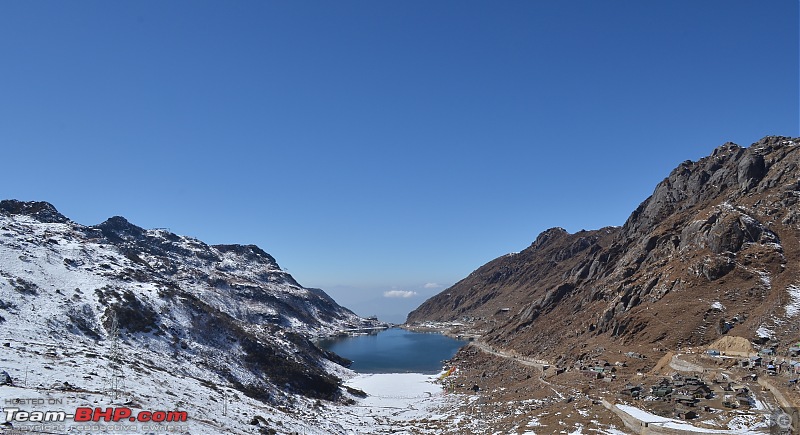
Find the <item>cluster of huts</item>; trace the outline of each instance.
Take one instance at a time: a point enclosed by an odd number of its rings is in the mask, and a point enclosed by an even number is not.
[[[685,419],[693,419],[698,417],[701,410],[710,411],[708,400],[718,398],[714,388],[698,377],[692,376],[685,376],[677,373],[669,377],[661,378],[658,383],[647,388],[642,384],[628,384],[620,391],[620,395],[634,399],[638,399],[647,397],[651,400],[664,402],[664,406],[655,406],[662,409],[662,414],[672,413],[674,417]],[[713,382],[721,385],[716,389],[722,391],[723,395],[722,405],[732,408],[747,407],[753,406],[754,402],[749,389],[745,386],[732,382],[725,377],[716,377]]]
[[[766,347],[759,350],[758,354],[739,359],[737,365],[741,368],[748,369],[754,371],[759,371],[764,375],[772,376],[783,375],[796,378],[789,382],[793,384],[797,383],[797,377],[800,376],[800,360],[792,359],[800,357],[800,343],[797,343],[789,348],[787,357],[777,357],[775,347]],[[713,357],[720,356],[720,352],[713,349],[708,349],[707,354]]]
[[[753,356],[739,361],[739,366],[743,368],[761,369],[764,374],[775,376],[781,374],[800,375],[800,361],[794,361],[785,359],[781,360],[775,359],[766,359],[761,356]]]
[[[591,379],[602,379],[608,381],[610,381],[616,378],[616,366],[611,364],[605,360],[599,359],[585,364],[583,361],[579,361],[576,366],[581,374]],[[621,366],[625,366],[625,364],[618,362],[617,365]]]

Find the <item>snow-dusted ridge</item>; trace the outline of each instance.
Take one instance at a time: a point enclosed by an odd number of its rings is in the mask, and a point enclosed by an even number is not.
[[[330,361],[344,362],[336,356],[319,349],[308,339],[346,329],[380,326],[340,306],[321,290],[303,288],[268,254],[254,245],[207,245],[201,241],[162,230],[144,230],[117,216],[93,227],[72,222],[46,202],[1,201],[0,206],[0,339],[3,344],[0,369],[10,375],[13,385],[2,386],[2,396],[20,398],[55,394],[83,407],[113,401],[109,388],[115,378],[126,381],[113,396],[146,409],[188,409],[195,420],[224,395],[266,409],[309,400],[342,401],[348,397]],[[247,425],[251,420],[240,415],[233,424],[230,416],[216,422],[207,415],[199,433],[213,433],[212,427]],[[118,325],[118,335],[113,334],[114,317]]]

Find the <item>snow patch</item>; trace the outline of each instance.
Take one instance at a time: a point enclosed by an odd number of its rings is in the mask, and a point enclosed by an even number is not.
[[[787,288],[790,299],[788,304],[784,307],[786,312],[786,317],[793,317],[799,313],[800,313],[800,286],[796,285],[792,285]]]
[[[771,278],[769,273],[765,271],[759,271],[758,273],[761,281],[763,285],[764,285],[767,290],[771,289]]]
[[[665,428],[691,432],[710,434],[750,434],[752,432],[750,427],[732,430],[722,430],[702,428],[686,423],[680,420],[663,417],[655,415],[635,407],[627,405],[617,404],[617,408],[639,420],[646,422],[651,426],[657,426]]]
[[[760,327],[756,330],[756,334],[759,338],[763,338],[770,339],[774,337],[774,331],[766,326],[766,325],[763,324],[759,326]]]

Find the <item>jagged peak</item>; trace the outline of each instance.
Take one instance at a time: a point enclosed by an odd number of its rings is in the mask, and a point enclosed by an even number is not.
[[[786,136],[766,136],[748,146],[744,147],[736,143],[729,141],[715,148],[709,156],[701,158],[697,161],[690,160],[686,160],[680,163],[671,173],[671,175],[687,170],[695,169],[698,165],[710,161],[719,161],[720,158],[731,157],[737,159],[747,155],[755,154],[764,155],[778,148],[786,146],[795,146],[800,144],[800,138],[794,138]]]
[[[727,195],[732,198],[741,197],[751,191],[766,188],[758,185],[766,178],[770,169],[788,156],[797,154],[790,148],[800,143],[800,138],[791,138],[783,136],[766,136],[746,149],[732,142],[728,142],[716,148],[711,155],[696,161],[687,160],[678,165],[666,178],[657,185],[652,195],[645,200],[630,216],[624,226],[623,237],[632,237],[638,231],[645,231],[680,210],[684,210],[708,201],[719,195]]]
[[[244,256],[250,260],[261,260],[273,264],[277,267],[279,267],[275,258],[256,245],[252,244],[245,245],[237,244],[221,244],[217,245],[213,245],[214,248],[222,252],[233,252]]]
[[[107,237],[111,235],[119,237],[120,236],[127,235],[137,237],[143,236],[145,230],[142,228],[131,223],[125,218],[121,216],[113,216],[102,223],[93,227],[100,229]]]
[[[0,211],[10,215],[24,215],[32,217],[44,223],[65,223],[70,220],[60,213],[53,205],[48,202],[42,201],[22,201],[11,199],[0,201]]]
[[[765,136],[765,137],[754,143],[749,148],[756,148],[766,146],[775,146],[796,145],[800,143],[800,137],[794,138],[786,136]]]
[[[550,241],[563,235],[568,235],[569,233],[564,228],[560,227],[553,227],[541,232],[531,246],[533,248],[540,248],[547,244]]]
[[[713,157],[715,157],[743,149],[740,145],[730,141],[714,149],[711,155]]]

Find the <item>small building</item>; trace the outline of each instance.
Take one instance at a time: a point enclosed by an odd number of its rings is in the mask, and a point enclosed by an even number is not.
[[[580,370],[580,373],[585,376],[591,379],[602,379],[603,377],[603,373],[588,369],[583,369],[585,370]]]
[[[700,385],[688,391],[694,398],[701,399],[711,399],[714,395],[713,390],[706,385]]]
[[[696,377],[686,377],[685,380],[686,385],[696,386],[700,385],[704,385],[704,384],[700,378]]]
[[[748,394],[737,394],[736,396],[736,400],[738,403],[739,407],[745,406],[748,407],[752,407],[753,403],[753,401],[750,395]]]
[[[720,351],[715,349],[708,349],[706,352],[708,356],[717,357],[721,355]]]
[[[725,395],[722,403],[724,407],[729,408],[738,408],[739,406],[738,401],[731,395]]]
[[[620,392],[620,394],[628,396],[634,398],[639,398],[643,390],[643,386],[641,384],[635,385],[629,383],[625,385],[625,386]]]
[[[671,394],[673,390],[671,386],[667,385],[659,385],[651,387],[651,394],[656,397],[661,398],[665,398]]]
[[[727,391],[738,392],[742,390],[744,390],[749,391],[747,387],[741,384],[737,383],[728,383],[728,385],[727,386],[723,386],[723,390]]]
[[[677,393],[672,396],[673,401],[684,406],[689,407],[695,407],[699,400],[692,396],[688,394],[684,393]]]

